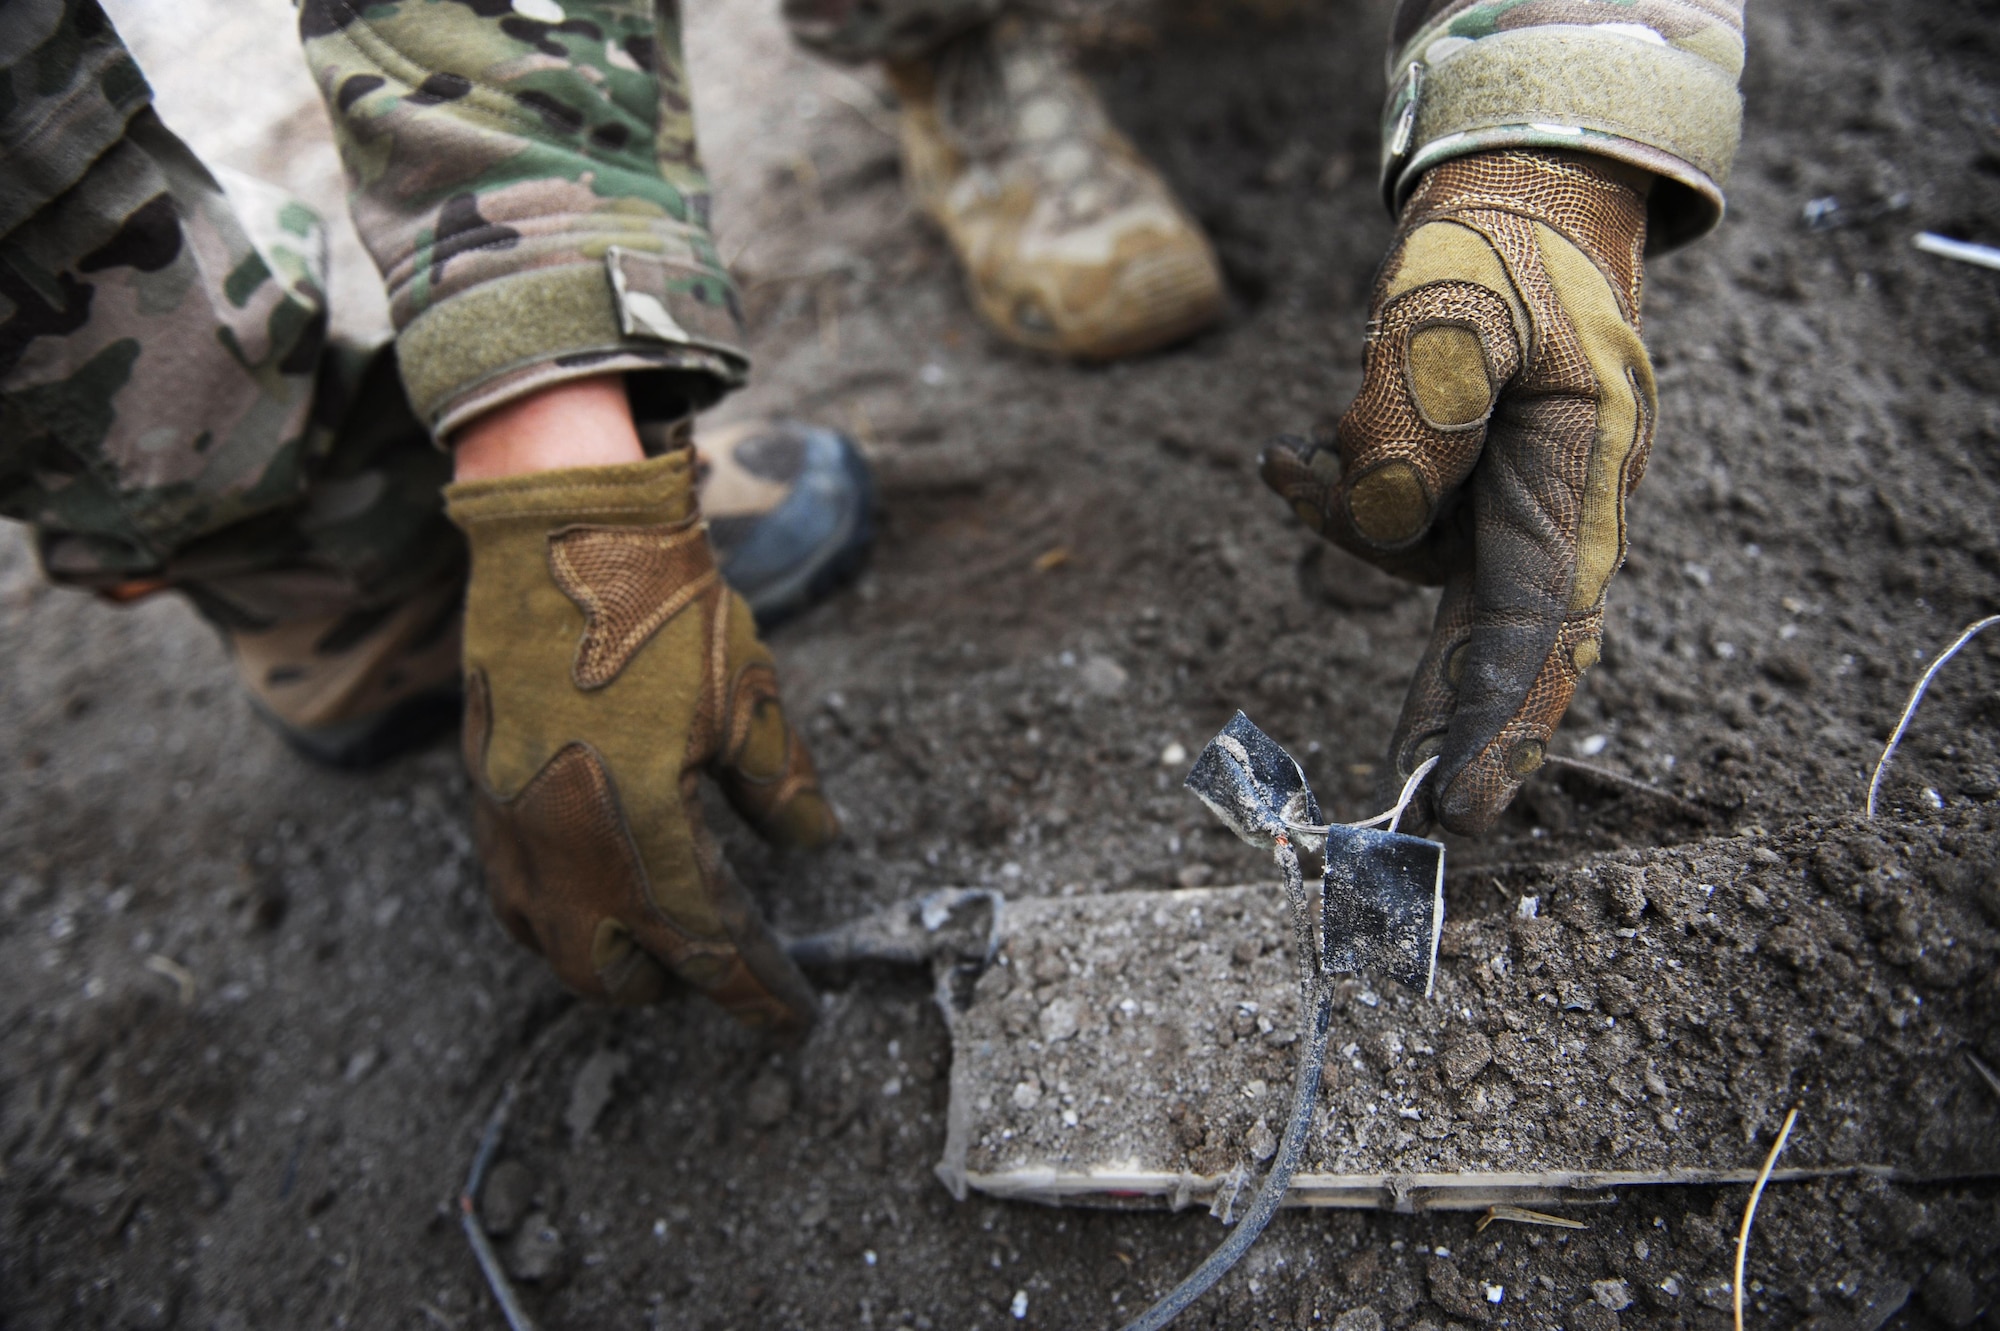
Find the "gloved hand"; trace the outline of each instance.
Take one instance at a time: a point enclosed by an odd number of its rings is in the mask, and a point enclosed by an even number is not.
[[[737,811],[770,841],[799,847],[822,845],[838,832],[809,758],[782,713],[771,655],[757,638],[750,610],[720,580],[696,509],[690,449],[656,459],[465,482],[447,488],[448,514],[467,534],[472,560],[465,621],[465,757],[475,785],[475,834],[497,914],[518,940],[543,954],[566,984],[589,997],[640,1004],[662,996],[671,972],[755,1027],[796,1030],[811,1022],[813,993],[773,937],[703,826],[696,787],[702,772],[714,776]]]
[[[1537,767],[1583,671],[1599,660],[1605,587],[1626,551],[1625,500],[1643,473],[1656,415],[1655,383],[1639,331],[1647,177],[1610,159],[1541,151],[1497,151],[1448,160],[1428,172],[1408,201],[1373,296],[1362,390],[1337,427],[1338,452],[1293,438],[1275,441],[1263,455],[1263,477],[1309,525],[1339,546],[1393,573],[1444,586],[1435,624],[1392,740],[1392,762],[1403,777],[1435,753],[1442,759],[1426,789],[1431,813],[1451,832],[1485,832]]]

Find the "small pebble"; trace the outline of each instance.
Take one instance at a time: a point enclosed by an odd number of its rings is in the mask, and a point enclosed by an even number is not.
[[[518,1160],[504,1160],[493,1166],[483,1183],[480,1201],[481,1218],[488,1234],[503,1238],[514,1233],[532,1208],[537,1182],[530,1170]]]
[[[547,1214],[538,1212],[525,1218],[512,1246],[508,1268],[515,1279],[529,1283],[556,1284],[563,1272],[565,1252],[562,1236]]]
[[[1101,654],[1094,654],[1084,660],[1080,674],[1082,684],[1088,692],[1098,697],[1109,698],[1122,694],[1129,681],[1129,673],[1116,660]]]

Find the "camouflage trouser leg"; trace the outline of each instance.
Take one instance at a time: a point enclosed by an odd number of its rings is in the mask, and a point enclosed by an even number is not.
[[[0,515],[32,524],[50,578],[119,596],[166,585],[186,590],[212,619],[247,627],[385,604],[450,571],[463,557],[459,536],[442,517],[437,497],[450,466],[408,409],[390,349],[329,344],[324,296],[325,236],[317,214],[271,187],[233,175],[219,181],[154,114],[145,82],[93,0],[15,0],[0,38]]]

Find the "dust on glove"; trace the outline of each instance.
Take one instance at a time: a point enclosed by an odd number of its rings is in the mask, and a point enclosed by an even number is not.
[[[1626,552],[1625,501],[1643,473],[1656,417],[1655,381],[1641,338],[1639,309],[1647,208],[1645,175],[1610,160],[1557,152],[1501,151],[1450,159],[1428,172],[1406,205],[1372,299],[1363,388],[1337,428],[1337,450],[1298,440],[1277,440],[1264,452],[1263,477],[1316,532],[1380,568],[1444,588],[1433,629],[1392,740],[1392,762],[1405,777],[1432,754],[1441,760],[1428,790],[1431,812],[1451,832],[1487,831],[1541,762],[1582,673],[1599,659],[1606,586]]]

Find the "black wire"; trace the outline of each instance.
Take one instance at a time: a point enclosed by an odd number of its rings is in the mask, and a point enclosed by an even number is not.
[[[1253,1202],[1227,1238],[1173,1290],[1124,1327],[1123,1331],[1160,1331],[1213,1286],[1239,1261],[1262,1233],[1281,1204],[1300,1159],[1314,1115],[1332,1015],[1332,989],[1311,946],[1312,934],[1296,852],[1282,842],[1277,855],[1293,907],[1295,931],[1301,951],[1301,983],[1305,1018],[1299,1067],[1296,1073],[1290,1114],[1283,1141]]]

